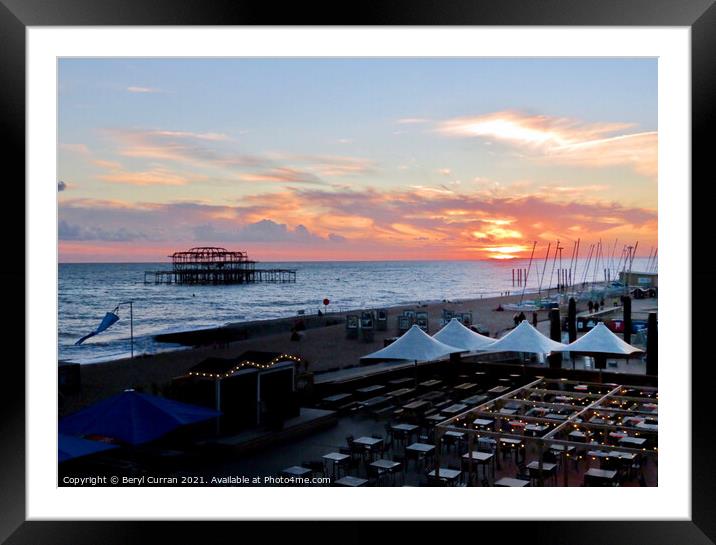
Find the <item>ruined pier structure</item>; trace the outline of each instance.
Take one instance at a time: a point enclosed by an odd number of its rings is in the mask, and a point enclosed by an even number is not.
[[[256,261],[249,260],[246,251],[230,251],[224,248],[216,247],[196,247],[186,251],[176,252],[171,255],[172,263],[172,270],[145,271],[144,278],[144,283],[168,284],[210,285],[245,284],[263,282],[283,283],[296,281],[296,271],[289,269],[256,269]]]

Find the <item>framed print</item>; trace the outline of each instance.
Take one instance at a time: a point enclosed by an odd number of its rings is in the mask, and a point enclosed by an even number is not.
[[[704,184],[690,183],[705,170],[711,117],[714,9],[710,1],[549,4],[510,1],[499,8],[467,1],[440,8],[421,2],[368,7],[350,20],[310,10],[274,12],[254,3],[194,5],[64,2],[54,11],[40,2],[4,2],[1,14],[7,161],[25,181],[25,246],[6,253],[8,332],[25,307],[25,367],[6,364],[2,538],[9,542],[113,543],[157,529],[159,541],[200,539],[209,523],[234,533],[239,524],[289,521],[287,537],[310,521],[366,539],[381,529],[371,521],[404,521],[406,529],[441,537],[447,524],[488,523],[514,541],[543,536],[542,542],[711,543],[715,536],[707,373],[698,356],[709,322],[691,302],[693,288],[707,296],[712,274],[693,236],[709,232],[691,208]],[[19,220],[10,210],[4,220],[13,235]]]

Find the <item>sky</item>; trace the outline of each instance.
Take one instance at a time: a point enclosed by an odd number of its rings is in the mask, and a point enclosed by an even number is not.
[[[59,59],[58,114],[58,233],[60,262],[163,262],[170,253],[196,246],[217,246],[248,251],[250,257],[262,261],[502,259],[529,257],[535,241],[537,258],[558,240],[569,252],[577,238],[584,249],[601,241],[606,248],[639,242],[646,255],[657,243],[657,59],[316,58],[190,59],[66,59]]]

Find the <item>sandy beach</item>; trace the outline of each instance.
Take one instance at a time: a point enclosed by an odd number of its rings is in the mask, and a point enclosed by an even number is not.
[[[438,332],[443,308],[458,312],[472,311],[474,323],[486,328],[494,338],[513,326],[514,311],[495,311],[498,305],[520,301],[519,295],[447,302],[418,303],[389,308],[388,327],[387,331],[376,331],[373,342],[366,342],[361,339],[347,339],[345,331],[345,313],[329,314],[322,317],[303,317],[314,326],[303,331],[301,341],[290,341],[290,329],[299,317],[266,321],[263,328],[260,321],[249,324],[230,324],[230,329],[250,325],[248,338],[227,343],[222,341],[185,349],[106,362],[81,365],[82,394],[64,397],[60,413],[65,414],[127,388],[135,388],[150,392],[160,391],[175,377],[183,375],[188,369],[208,357],[232,358],[248,350],[276,351],[299,355],[309,361],[309,371],[315,373],[355,366],[361,357],[384,346],[384,339],[398,335],[397,316],[405,309],[428,311],[430,334]],[[537,316],[540,321],[547,320],[547,311],[540,311]],[[531,320],[531,311],[527,317]]]

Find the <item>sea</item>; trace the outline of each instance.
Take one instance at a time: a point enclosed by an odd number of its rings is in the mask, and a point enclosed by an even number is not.
[[[256,267],[293,269],[297,271],[295,283],[265,283],[218,286],[144,284],[144,271],[171,269],[168,263],[59,263],[58,306],[58,359],[84,364],[115,360],[130,356],[130,325],[133,329],[135,355],[180,349],[178,345],[156,342],[152,336],[161,333],[211,328],[234,322],[262,320],[316,313],[318,310],[332,312],[436,301],[455,301],[498,296],[506,293],[530,295],[557,284],[557,274],[553,263],[515,259],[477,261],[263,262]],[[594,272],[594,266],[580,258],[573,272],[573,280],[604,281],[603,267]],[[112,312],[119,303],[119,321],[100,334],[90,338],[80,345],[74,345],[77,340],[95,329],[107,312]],[[529,269],[527,286],[512,285],[512,269]],[[636,257],[631,268],[635,271],[645,271],[648,259]],[[613,280],[619,275],[613,271],[609,274]],[[132,304],[131,325],[130,320],[130,300]],[[322,304],[328,298],[328,307]]]

